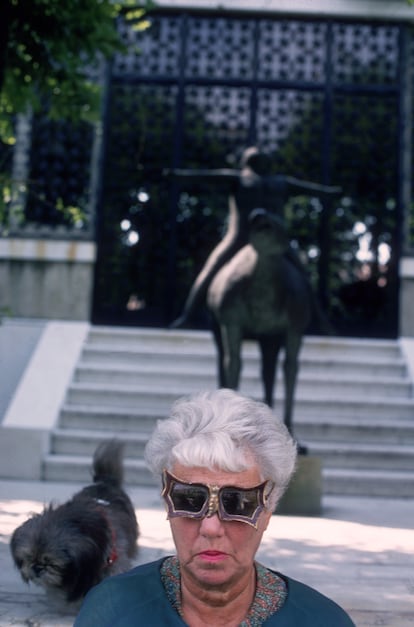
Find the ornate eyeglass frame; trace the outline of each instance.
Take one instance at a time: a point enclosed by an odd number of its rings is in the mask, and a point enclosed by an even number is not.
[[[220,486],[200,483],[186,482],[180,479],[165,469],[163,472],[163,489],[161,494],[165,501],[167,508],[169,518],[180,517],[185,517],[195,519],[201,519],[205,517],[212,517],[216,512],[222,521],[237,521],[245,523],[257,529],[257,522],[260,515],[266,507],[270,493],[272,492],[274,486],[272,482],[268,480],[258,485],[249,488],[245,488],[234,486]],[[205,491],[206,497],[204,502],[200,509],[196,511],[182,509],[178,509],[174,503],[172,495],[175,485],[191,486],[196,488],[200,488]],[[228,495],[236,495],[240,499],[244,494],[256,492],[257,503],[252,515],[245,515],[238,513],[229,513],[226,509],[223,496]],[[266,487],[271,486],[269,491],[266,494]]]

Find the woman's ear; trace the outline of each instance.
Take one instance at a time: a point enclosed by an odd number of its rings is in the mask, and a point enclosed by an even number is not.
[[[263,520],[263,530],[264,532],[267,528],[273,513],[271,510],[264,510],[263,514],[262,512]]]

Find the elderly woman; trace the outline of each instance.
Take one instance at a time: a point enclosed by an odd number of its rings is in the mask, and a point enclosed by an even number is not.
[[[351,627],[353,623],[344,611],[332,601],[311,588],[256,562],[255,555],[276,504],[286,488],[295,466],[296,447],[287,430],[266,405],[246,398],[233,391],[221,389],[177,401],[168,419],[159,422],[146,448],[146,461],[154,473],[162,479],[162,490],[177,554],[136,568],[125,574],[107,579],[91,591],[86,598],[74,627],[192,626],[243,626]]]

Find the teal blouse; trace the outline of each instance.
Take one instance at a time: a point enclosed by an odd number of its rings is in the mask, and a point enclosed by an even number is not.
[[[169,599],[161,577],[162,565],[166,558],[139,566],[123,574],[107,578],[88,593],[73,627],[185,627],[185,623]],[[334,602],[312,588],[279,573],[272,572],[286,584],[287,595],[281,607],[262,622],[256,623],[268,627],[356,627],[348,615]]]

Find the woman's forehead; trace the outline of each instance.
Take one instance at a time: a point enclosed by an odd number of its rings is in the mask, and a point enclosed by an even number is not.
[[[252,487],[258,485],[262,480],[259,468],[254,463],[246,469],[238,472],[230,472],[217,468],[212,469],[196,466],[185,466],[176,461],[171,468],[172,475],[186,483],[201,483],[220,486],[228,485],[240,487]]]

